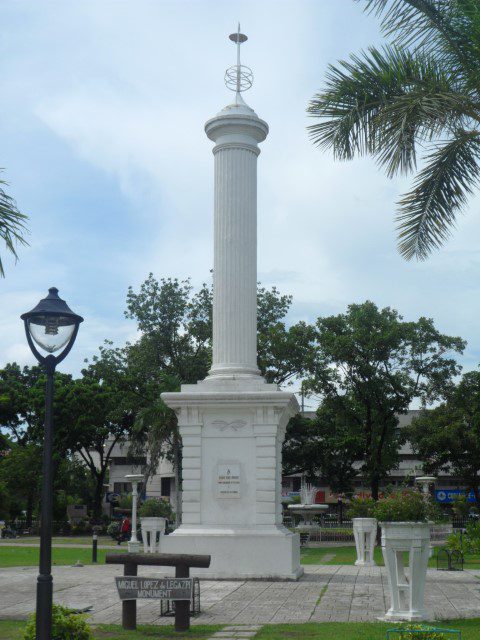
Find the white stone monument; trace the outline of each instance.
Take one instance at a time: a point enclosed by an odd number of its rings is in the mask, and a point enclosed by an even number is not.
[[[281,490],[281,448],[289,418],[299,410],[293,393],[280,391],[276,385],[266,383],[257,368],[257,322],[256,318],[257,254],[257,158],[260,152],[258,145],[268,135],[268,126],[242,99],[241,92],[251,86],[253,77],[250,69],[240,64],[240,44],[248,39],[240,29],[229,38],[237,44],[237,65],[227,70],[225,79],[227,86],[235,91],[235,100],[205,124],[206,135],[215,143],[214,234],[213,360],[208,377],[194,385],[183,385],[180,392],[161,394],[166,404],[176,411],[183,444],[183,506],[182,525],[162,541],[162,550],[167,552],[211,554],[212,560],[209,570],[201,570],[198,574],[222,578],[267,578],[296,579],[301,575],[299,537],[282,525]]]

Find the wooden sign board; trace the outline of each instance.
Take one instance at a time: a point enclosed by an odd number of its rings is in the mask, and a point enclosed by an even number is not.
[[[193,592],[193,578],[176,578],[172,577],[162,578],[151,578],[132,576],[115,577],[118,592],[121,600],[151,599],[172,600],[174,601],[183,600],[191,601]]]

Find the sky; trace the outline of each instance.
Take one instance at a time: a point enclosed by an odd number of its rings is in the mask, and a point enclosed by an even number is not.
[[[235,47],[227,38],[240,22],[249,39],[242,49],[242,62],[253,69],[256,82],[243,98],[271,126],[258,163],[258,277],[263,285],[294,296],[288,322],[315,321],[316,317],[344,312],[348,304],[372,299],[377,305],[395,307],[408,321],[431,316],[442,333],[464,337],[469,343],[460,361],[466,371],[476,368],[480,360],[479,299],[479,196],[472,199],[450,242],[423,263],[405,261],[396,251],[394,206],[411,179],[388,179],[369,157],[342,164],[313,146],[308,137],[306,108],[313,95],[322,88],[328,65],[382,41],[378,22],[352,0],[189,0],[69,0],[2,0],[0,7],[0,166],[20,209],[30,216],[29,247],[20,247],[18,264],[5,257],[6,278],[0,281],[0,362],[34,363],[18,316],[33,307],[54,285],[73,310],[85,316],[74,349],[59,369],[76,375],[107,338],[119,346],[137,337],[135,324],[123,316],[128,286],[138,289],[151,271],[157,277],[191,278],[195,288],[209,281],[212,264],[213,165],[212,144],[204,134],[204,123],[233,99],[223,82],[225,69],[235,63]]]

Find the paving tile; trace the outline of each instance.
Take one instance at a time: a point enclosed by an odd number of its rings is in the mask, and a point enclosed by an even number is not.
[[[260,625],[270,622],[373,620],[382,615],[389,606],[388,586],[385,569],[380,567],[368,568],[328,565],[308,565],[300,581],[294,583],[266,581],[201,581],[201,615],[192,619],[192,624],[229,624],[220,635],[215,635],[219,640],[253,638]],[[93,604],[89,617],[94,622],[121,623],[121,606],[114,583],[114,577],[121,574],[121,567],[100,565],[80,568],[66,567],[54,567],[54,601],[70,606]],[[428,570],[425,603],[436,619],[479,616],[480,608],[480,571],[444,572]],[[0,568],[0,618],[24,618],[34,610],[37,568]],[[160,617],[159,602],[138,601],[138,622],[162,625],[172,624],[172,618]],[[142,575],[158,577],[159,572],[153,567],[142,567]]]

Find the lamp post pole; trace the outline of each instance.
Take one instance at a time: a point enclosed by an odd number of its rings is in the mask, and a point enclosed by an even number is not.
[[[140,474],[129,474],[125,476],[126,480],[132,482],[132,510],[131,533],[131,537],[128,543],[128,552],[138,553],[140,549],[140,544],[137,537],[137,515],[138,493],[138,483],[143,481],[144,477]]]
[[[74,344],[82,317],[72,312],[64,300],[60,299],[56,288],[51,288],[47,297],[41,300],[35,308],[21,316],[24,323],[27,340],[32,352],[45,371],[46,381],[44,439],[42,471],[39,575],[37,579],[36,604],[36,640],[52,640],[52,610],[53,580],[51,572],[52,526],[53,487],[53,409],[54,375],[57,364],[67,356]],[[49,355],[42,355],[38,349],[45,351]],[[55,351],[59,354],[54,356]]]
[[[45,418],[44,441],[42,472],[42,489],[41,512],[39,574],[37,578],[36,610],[37,614],[36,627],[38,640],[51,639],[53,579],[51,573],[52,516],[53,496],[53,471],[52,467],[53,449],[53,408],[54,376],[56,360],[52,354],[45,358],[44,366],[47,378],[46,380]]]

